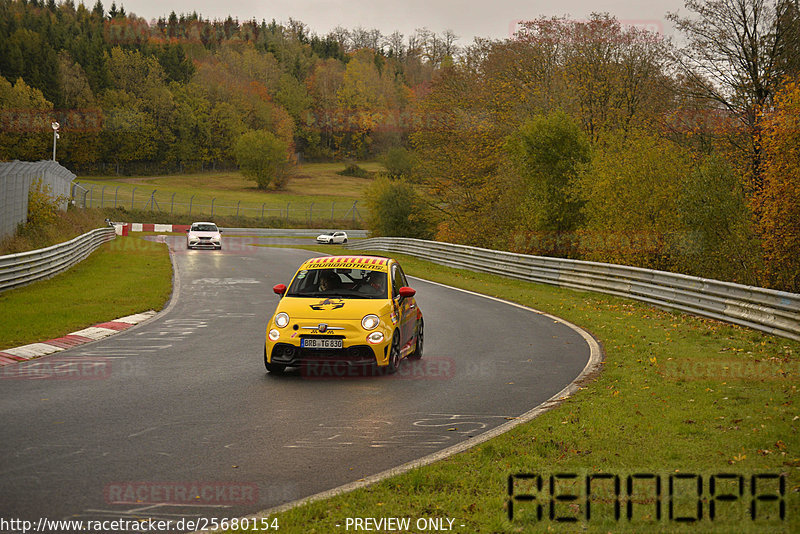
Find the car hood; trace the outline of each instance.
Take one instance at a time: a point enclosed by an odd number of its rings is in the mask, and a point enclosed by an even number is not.
[[[315,298],[283,297],[276,311],[288,313],[292,320],[309,320],[317,322],[328,320],[361,320],[366,314],[374,314],[382,317],[390,314],[393,308],[391,299],[358,299],[336,298]]]
[[[215,237],[219,235],[219,232],[211,231],[191,231],[190,230],[189,235],[200,237]]]

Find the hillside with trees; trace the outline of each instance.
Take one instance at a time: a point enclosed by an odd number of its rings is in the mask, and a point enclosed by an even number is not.
[[[800,292],[800,154],[797,122],[800,75],[800,17],[796,0],[686,0],[686,15],[670,14],[684,44],[680,47],[661,35],[623,25],[610,14],[595,14],[588,19],[542,18],[522,23],[514,38],[458,45],[456,35],[420,29],[410,36],[341,27],[321,37],[300,22],[207,20],[196,14],[171,15],[150,23],[120,8],[38,0],[0,0],[0,159],[40,159],[47,156],[53,117],[63,124],[58,159],[77,172],[140,174],[239,167],[263,188],[280,188],[296,160],[333,161],[380,157],[388,170],[367,192],[371,229],[377,234],[421,237],[521,252],[636,265]]]

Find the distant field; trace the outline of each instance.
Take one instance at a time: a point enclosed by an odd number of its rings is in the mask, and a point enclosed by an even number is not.
[[[87,189],[86,204],[92,207],[120,207],[179,214],[234,215],[253,217],[277,217],[294,221],[360,221],[366,216],[366,209],[361,201],[364,190],[371,182],[371,178],[359,178],[337,175],[345,167],[345,163],[308,163],[295,168],[285,191],[259,191],[254,183],[237,172],[214,172],[160,176],[132,177],[107,176],[80,178],[76,181]],[[378,172],[385,169],[377,162],[365,162],[358,165],[369,171]]]

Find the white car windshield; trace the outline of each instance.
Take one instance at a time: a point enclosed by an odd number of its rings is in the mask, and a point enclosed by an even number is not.
[[[200,224],[198,225],[193,225],[190,231],[207,232],[217,232],[218,228],[213,224]]]

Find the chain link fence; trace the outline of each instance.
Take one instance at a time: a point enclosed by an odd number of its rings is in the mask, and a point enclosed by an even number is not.
[[[0,238],[13,234],[20,223],[27,222],[28,197],[31,186],[35,181],[40,180],[43,186],[48,187],[51,195],[55,198],[61,197],[66,198],[70,193],[70,184],[75,178],[74,174],[56,162],[44,160],[37,162],[0,162]],[[61,208],[66,209],[66,201]]]
[[[159,190],[144,186],[101,185],[88,183],[74,183],[72,189],[72,196],[77,206],[97,208],[120,208],[165,213],[172,215],[184,214],[210,218],[217,216],[238,216],[262,219],[279,219],[287,222],[304,223],[310,225],[348,223],[355,226],[362,223],[366,214],[364,206],[357,201],[348,200],[304,203],[292,202],[277,205],[274,201],[261,203],[228,199],[198,194],[189,195]]]

